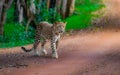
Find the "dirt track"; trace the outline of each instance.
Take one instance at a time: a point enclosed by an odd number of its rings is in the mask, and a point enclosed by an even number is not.
[[[105,31],[86,33],[79,32],[73,35],[64,37],[61,41],[59,48],[59,58],[58,60],[50,58],[50,49],[47,43],[47,46],[46,46],[49,53],[49,55],[45,57],[33,57],[32,54],[22,52],[20,48],[20,47],[13,48],[7,49],[0,49],[0,75],[120,75],[120,35],[120,31],[112,30],[114,31],[108,30],[110,31]],[[112,6],[115,3],[119,4],[120,0],[109,0],[108,3],[113,3]],[[32,46],[30,45],[26,47],[29,48]]]
[[[50,55],[46,56],[47,57],[33,57],[31,56],[33,55],[22,52],[19,47],[8,49],[0,50],[0,64],[1,68],[0,71],[0,75],[120,75],[120,52],[120,31],[102,31],[104,32],[88,33],[83,33],[85,34],[78,33],[78,34],[67,37],[64,37],[61,42],[59,49],[59,56],[60,56],[58,60],[54,59],[51,58]],[[49,53],[50,54],[50,51],[48,47]],[[28,46],[28,48],[30,47],[32,46]],[[61,43],[64,42],[63,44]]]

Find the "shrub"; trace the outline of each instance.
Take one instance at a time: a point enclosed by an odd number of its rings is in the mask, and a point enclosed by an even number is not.
[[[104,7],[104,3],[103,5],[102,0],[76,0],[76,6],[74,14],[66,19],[64,20],[68,22],[66,29],[66,30],[75,29],[82,29],[87,28],[91,26],[91,22],[94,17],[98,17],[98,15],[92,13],[95,12],[103,8]]]
[[[44,2],[40,3],[35,2],[37,7],[37,10],[41,10],[37,12],[39,13],[36,14],[36,21],[38,22],[43,21],[47,21],[51,23],[57,21],[61,21],[61,17],[59,13],[55,11],[57,10],[55,8],[51,8],[49,9],[48,10],[47,5],[45,0]]]
[[[21,25],[17,24],[16,24],[10,23],[12,24],[5,24],[4,27],[4,37],[0,37],[1,41],[0,39],[1,44],[0,47],[11,47],[20,45],[25,44],[31,43],[33,40],[32,40],[34,36],[34,30],[31,26],[29,29],[29,34],[28,32],[29,37],[27,39],[26,36],[25,27]]]

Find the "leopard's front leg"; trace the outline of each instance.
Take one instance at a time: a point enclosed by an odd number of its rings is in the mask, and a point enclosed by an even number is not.
[[[58,42],[58,38],[52,38],[51,43],[52,53],[52,57],[57,59],[58,57],[57,48]]]

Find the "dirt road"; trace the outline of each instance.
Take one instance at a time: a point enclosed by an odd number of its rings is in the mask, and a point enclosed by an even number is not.
[[[30,54],[25,53],[21,51],[19,47],[7,49],[0,49],[0,75],[120,75],[120,52],[120,31],[102,31],[104,32],[88,33],[83,33],[85,34],[79,33],[75,35],[68,36],[63,38],[60,44],[59,51],[59,56],[60,56],[58,60],[54,59],[51,58],[50,53],[49,47],[47,47],[48,51],[49,51],[49,55],[45,57],[34,57]],[[32,46],[28,46],[28,48],[30,47]]]
[[[25,53],[21,51],[20,47],[5,49],[0,49],[0,75],[120,75],[120,31],[108,30],[110,31],[91,32],[87,33],[83,32],[79,32],[73,35],[69,36],[69,35],[64,37],[61,41],[58,51],[59,51],[59,59],[52,59],[50,55],[51,52],[49,47],[48,45],[50,44],[47,44],[48,55],[44,57],[33,57],[31,53]],[[108,8],[116,8],[112,10],[113,11],[107,10],[110,11],[110,12],[118,15],[118,12],[120,12],[115,10],[119,8],[117,8],[119,6],[120,8],[120,0],[105,0],[108,5]],[[120,21],[117,20],[118,21],[115,22],[118,26]],[[30,44],[29,46],[25,46],[28,48],[32,47],[31,46]],[[114,11],[116,11],[117,12],[113,12]]]

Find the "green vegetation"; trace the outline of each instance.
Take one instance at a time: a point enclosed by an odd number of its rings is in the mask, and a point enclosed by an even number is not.
[[[8,10],[7,11],[7,18],[6,16],[7,20],[6,18],[6,23],[10,23],[14,21],[14,6],[13,6]]]
[[[33,37],[34,33],[34,30],[31,26],[29,29],[29,38],[26,38],[25,33],[25,27],[18,24],[14,24],[13,23],[9,24],[5,24],[4,28],[5,30],[4,29],[4,34],[5,36],[4,37],[0,37],[0,42],[2,42],[2,44],[0,44],[0,48],[10,47],[19,46],[32,43],[33,41],[34,35]]]
[[[42,12],[37,13],[36,16],[36,20],[39,24],[40,21],[46,21],[50,23],[58,21],[61,21],[61,17],[60,14],[55,11],[55,9],[51,8],[48,10],[46,4],[46,2],[44,2],[41,4],[36,2],[37,8],[38,9]],[[54,15],[54,19],[53,17]],[[37,1],[38,0],[36,0],[36,1]]]
[[[66,30],[75,29],[82,29],[90,27],[91,25],[92,18],[97,17],[99,17],[95,14],[92,13],[95,12],[99,10],[105,6],[103,5],[101,0],[77,0],[76,3],[75,13],[71,16],[66,19],[65,21],[69,22],[68,23],[66,29]]]
[[[8,18],[7,16],[7,21],[5,25],[4,26],[4,37],[0,37],[0,48],[12,47],[26,45],[32,43],[33,43],[34,39],[33,41],[35,30],[35,29],[31,27],[29,27],[29,38],[26,38],[25,30],[25,26],[17,24],[12,23],[14,19],[14,7],[13,7],[9,9],[7,14]],[[75,29],[80,29],[87,28],[91,26],[91,21],[94,17],[98,17],[98,15],[92,13],[97,11],[100,10],[103,6],[104,8],[104,6],[101,1],[102,0],[76,0],[76,5],[74,14],[62,21],[67,21],[68,23],[66,29],[66,30]],[[51,14],[51,13],[55,13],[57,12],[53,12],[51,9],[51,12],[48,13],[46,9],[42,9],[43,12],[44,10],[44,13],[40,13],[36,15],[43,15],[41,16],[42,18],[37,17],[38,22],[39,21],[44,20],[51,22],[49,20],[52,15]],[[56,14],[55,18],[57,18],[54,20],[60,21],[61,19],[59,15],[60,14]],[[40,8],[41,10],[41,7]]]

